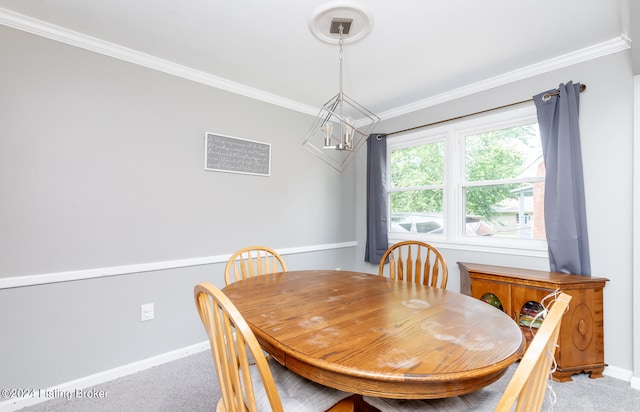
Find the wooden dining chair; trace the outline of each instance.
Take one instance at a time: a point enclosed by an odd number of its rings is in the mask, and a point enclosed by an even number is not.
[[[494,412],[509,412],[515,407],[515,412],[534,412],[541,411],[547,388],[547,384],[550,374],[553,370],[554,357],[559,335],[562,317],[567,309],[572,297],[565,293],[559,293],[534,337],[502,394],[495,394],[496,399],[499,396]],[[492,391],[486,388],[473,393],[451,398],[424,400],[399,400],[382,398],[364,397],[364,402],[384,412],[428,409],[449,410],[458,410],[460,406],[468,410],[488,410],[487,401],[491,401],[493,397]]]
[[[287,271],[286,264],[280,255],[274,250],[268,247],[262,246],[250,246],[236,251],[228,260],[224,270],[225,284],[228,285],[233,282],[251,277],[278,272],[282,272]]]
[[[208,336],[220,386],[221,398],[217,405],[217,412],[256,411],[262,410],[277,411],[325,411],[340,412],[353,411],[355,403],[353,394],[326,387],[306,379],[290,371],[272,359],[267,360],[254,334],[238,310],[223,292],[212,284],[204,282],[195,286],[194,293],[197,309]]]
[[[541,409],[547,387],[547,382],[554,359],[559,335],[562,317],[567,309],[572,297],[565,293],[561,293],[556,299],[530,344],[508,385],[497,406],[495,411],[508,412],[516,404],[516,411],[540,411]]]
[[[385,252],[380,261],[378,274],[382,277],[388,277],[395,280],[427,285],[433,287],[446,288],[448,277],[448,269],[445,260],[439,251],[434,247],[424,242],[416,241],[403,241],[393,245]],[[388,272],[384,269],[388,265]]]

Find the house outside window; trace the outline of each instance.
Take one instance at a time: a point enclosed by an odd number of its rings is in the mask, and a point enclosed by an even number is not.
[[[387,144],[388,156],[387,176],[389,239],[420,239],[428,242],[514,248],[529,250],[547,250],[544,223],[544,184],[545,170],[535,108],[527,108],[481,116],[389,139]]]

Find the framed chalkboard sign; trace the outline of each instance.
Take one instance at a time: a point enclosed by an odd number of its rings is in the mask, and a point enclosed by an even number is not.
[[[270,176],[271,166],[271,144],[260,142],[207,132],[205,135],[205,170],[267,176]]]

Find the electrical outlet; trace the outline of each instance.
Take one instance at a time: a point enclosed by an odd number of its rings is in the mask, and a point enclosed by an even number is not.
[[[154,319],[154,304],[152,303],[148,303],[146,304],[142,304],[141,307],[141,321],[146,321]]]

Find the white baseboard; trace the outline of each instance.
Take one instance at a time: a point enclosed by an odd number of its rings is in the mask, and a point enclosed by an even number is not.
[[[209,341],[205,341],[200,343],[122,366],[94,374],[45,389],[49,396],[38,396],[44,391],[35,391],[29,396],[19,398],[15,398],[0,402],[0,412],[5,412],[14,411],[29,406],[44,402],[51,399],[51,394],[55,397],[61,397],[65,394],[69,394],[129,375],[191,355],[210,349]]]
[[[620,380],[627,382],[633,382],[633,371],[613,366],[607,366],[604,370],[603,375],[604,375]],[[633,388],[633,383],[632,386]],[[634,388],[637,389],[639,388]]]

